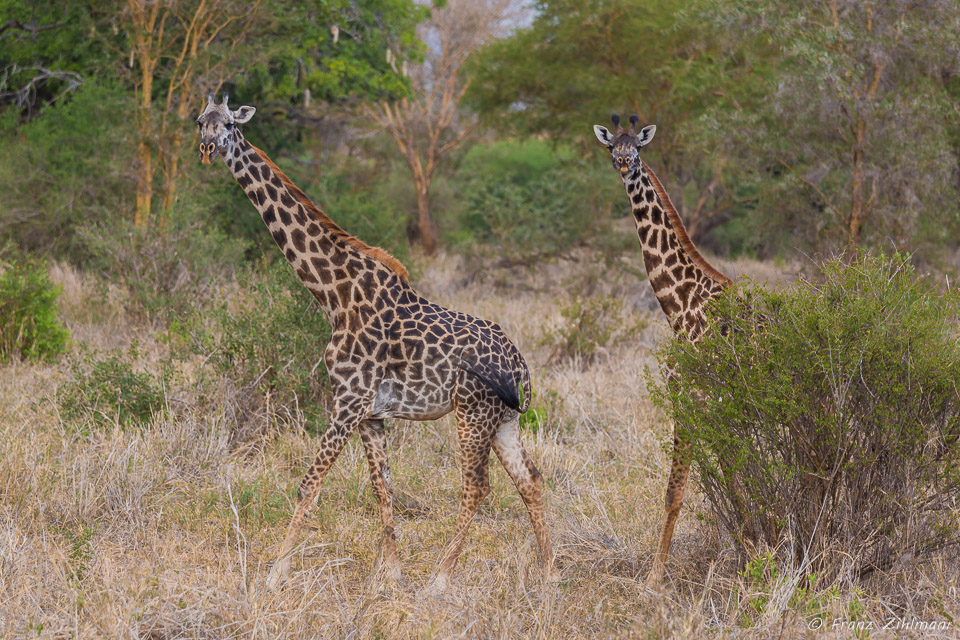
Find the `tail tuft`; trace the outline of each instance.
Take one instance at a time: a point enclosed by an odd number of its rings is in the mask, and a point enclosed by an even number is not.
[[[509,408],[520,411],[521,403],[516,383],[511,373],[491,369],[481,363],[465,363],[461,365],[464,371],[473,375],[489,386],[493,391]]]

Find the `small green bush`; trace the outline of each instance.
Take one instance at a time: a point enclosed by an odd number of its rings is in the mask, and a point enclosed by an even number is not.
[[[535,433],[548,425],[555,430],[559,425],[560,417],[563,407],[563,399],[555,390],[549,390],[538,392],[534,390],[531,394],[531,401],[527,411],[519,416],[519,426],[521,431]]]
[[[631,334],[643,329],[646,325],[645,319],[631,319],[630,315],[625,313],[623,301],[609,296],[600,295],[585,298],[577,297],[561,309],[562,322],[558,327],[546,331],[542,343],[554,347],[548,360],[548,365],[578,358],[585,364],[591,364],[605,348],[613,346]]]
[[[845,570],[859,576],[894,566],[898,560],[958,542],[956,498],[960,491],[960,343],[956,340],[960,298],[955,291],[944,295],[919,278],[903,256],[863,255],[848,267],[839,261],[823,265],[822,279],[802,282],[788,290],[769,292],[756,288],[724,294],[708,308],[714,325],[725,329],[708,331],[696,346],[680,340],[670,341],[659,354],[661,365],[675,371],[668,384],[651,383],[657,401],[671,413],[690,445],[690,454],[704,492],[721,521],[745,551],[760,542],[782,552],[793,549],[793,562],[828,579]]]
[[[118,423],[122,428],[143,426],[164,409],[164,391],[168,376],[164,374],[156,375],[143,371],[135,371],[130,361],[138,358],[137,350],[133,346],[127,356],[118,352],[101,358],[87,351],[72,364],[73,380],[65,384],[58,393],[58,403],[62,419],[85,427],[89,423],[104,429]]]
[[[0,363],[9,362],[12,358],[35,359],[49,359],[65,350],[68,344],[70,333],[60,322],[57,301],[61,289],[50,282],[45,263],[32,261],[17,261],[5,266],[0,274]]]
[[[241,402],[239,420],[241,428],[264,409],[268,396],[271,413],[300,410],[319,431],[323,424],[323,401],[329,388],[326,369],[322,361],[325,346],[331,335],[329,324],[313,298],[284,261],[241,272],[239,276],[240,293],[234,298],[217,300],[208,311],[171,326],[170,333],[184,351],[202,356],[205,365],[255,396],[253,402]]]

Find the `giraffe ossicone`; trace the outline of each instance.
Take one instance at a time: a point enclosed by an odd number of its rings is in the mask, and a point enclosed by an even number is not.
[[[652,140],[656,130],[655,125],[649,125],[637,131],[638,117],[632,114],[628,130],[621,127],[619,115],[614,114],[611,119],[615,127],[614,133],[599,124],[594,126],[595,135],[610,153],[614,168],[620,175],[630,200],[647,276],[659,304],[676,336],[696,342],[708,327],[704,304],[732,284],[731,279],[712,266],[698,251],[688,236],[680,216],[658,178],[640,158],[640,151]],[[665,565],[688,479],[690,462],[682,425],[675,425],[673,458],[665,498],[665,514],[660,538],[648,581],[655,586],[661,582]]]
[[[368,459],[371,481],[383,527],[383,561],[390,576],[400,576],[384,425],[385,419],[432,420],[454,411],[461,451],[462,497],[455,532],[440,560],[436,578],[438,585],[446,584],[461,551],[470,522],[489,490],[488,463],[491,449],[496,453],[516,486],[528,510],[541,553],[545,578],[557,578],[543,510],[541,476],[519,440],[518,416],[527,409],[531,397],[530,374],[522,355],[497,324],[444,308],[423,298],[410,286],[406,269],[393,256],[350,235],[330,219],[260,150],[247,142],[237,125],[250,121],[256,110],[250,106],[229,110],[225,101],[219,104],[211,97],[197,120],[201,139],[199,150],[200,163],[209,164],[220,156],[258,212],[283,255],[316,300],[331,324],[332,336],[323,353],[333,395],[330,423],[321,440],[319,449],[299,487],[295,510],[266,586],[276,588],[288,574],[290,558],[306,518],[317,498],[325,475],[355,430],[359,433]]]

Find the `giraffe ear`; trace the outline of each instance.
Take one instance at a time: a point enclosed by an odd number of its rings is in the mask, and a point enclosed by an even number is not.
[[[649,125],[640,130],[638,137],[638,147],[642,147],[647,145],[653,138],[655,134],[656,130],[656,125]]]
[[[596,136],[600,142],[604,145],[609,148],[612,146],[612,134],[604,126],[598,125],[594,125],[593,129]]]
[[[247,106],[241,106],[240,108],[232,112],[232,116],[236,124],[243,124],[247,122],[252,118],[256,111],[255,107]]]

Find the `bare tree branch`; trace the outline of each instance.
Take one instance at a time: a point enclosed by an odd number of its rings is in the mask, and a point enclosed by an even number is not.
[[[10,91],[0,91],[0,102],[12,99],[18,110],[28,110],[27,118],[31,116],[31,105],[35,103],[37,90],[52,80],[63,82],[67,84],[56,96],[45,102],[46,105],[50,105],[64,95],[75,90],[84,83],[84,78],[74,71],[65,71],[51,70],[39,65],[21,67],[15,63],[3,68],[3,75],[12,75],[24,72],[37,72],[24,85],[17,89]]]
[[[385,101],[366,108],[366,112],[380,127],[389,132],[411,172],[418,202],[417,229],[425,252],[431,255],[437,248],[436,232],[429,211],[429,195],[432,179],[444,156],[462,145],[476,129],[476,122],[464,120],[459,107],[471,81],[462,72],[463,67],[476,50],[502,29],[512,6],[511,0],[452,0],[444,9],[434,9],[429,22],[420,29],[419,35],[428,47],[426,61],[412,71],[413,95],[392,103]]]
[[[66,25],[68,22],[62,22],[45,25],[36,25],[24,24],[17,20],[11,20],[0,26],[0,41],[15,34],[16,33],[10,30],[16,29],[30,33],[31,37],[35,39],[40,32],[58,28]],[[8,33],[4,32],[11,31]]]

